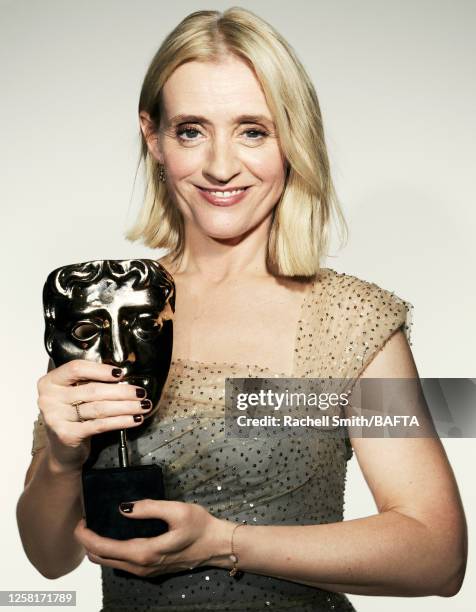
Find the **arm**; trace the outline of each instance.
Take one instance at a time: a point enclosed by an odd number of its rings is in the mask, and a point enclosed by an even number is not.
[[[81,469],[74,470],[61,468],[51,457],[48,444],[34,455],[25,480],[25,488],[17,504],[17,519],[20,535],[26,555],[34,566],[47,578],[52,579],[57,578],[70,572],[80,564],[85,555],[84,547],[73,537],[74,528],[82,516],[82,509],[80,493]]]
[[[116,369],[109,365],[83,360],[74,360],[48,371],[38,382],[38,402],[48,435],[37,437],[46,443],[36,452],[26,475],[25,486],[17,504],[17,522],[25,553],[33,565],[46,577],[52,579],[60,577],[70,572],[80,564],[85,555],[84,546],[74,538],[74,530],[82,515],[81,477],[83,465],[89,455],[91,436],[102,432],[135,427],[142,422],[142,415],[136,422],[132,416],[141,415],[153,405],[144,408],[138,398],[136,386],[111,384],[119,379],[113,373]],[[71,403],[78,400],[83,402],[82,411],[85,422],[78,422]],[[79,386],[74,385],[80,381],[90,381]]]
[[[235,547],[241,569],[252,572],[304,583],[332,591],[369,595],[414,596],[430,595],[451,596],[458,592],[465,572],[467,541],[464,513],[454,477],[441,442],[436,439],[373,439],[353,438],[352,443],[360,466],[376,502],[378,514],[364,518],[339,523],[300,527],[274,526],[245,526],[235,532]],[[395,333],[367,367],[362,377],[379,378],[410,378],[418,376],[410,349],[403,333]]]
[[[34,454],[25,478],[24,491],[17,502],[17,521],[20,535],[25,552],[32,564],[47,578],[53,579],[69,573],[81,563],[85,555],[84,549],[73,536],[74,527],[82,515],[82,505],[80,493],[81,479],[81,468],[71,469],[62,468],[51,455],[47,436],[40,436],[40,446],[44,439],[45,445]],[[51,358],[48,364],[48,373],[55,369]]]

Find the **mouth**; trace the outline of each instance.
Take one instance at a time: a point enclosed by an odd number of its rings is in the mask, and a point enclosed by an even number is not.
[[[203,198],[210,203],[216,206],[229,206],[240,202],[245,196],[250,187],[249,186],[225,190],[209,189],[196,186]]]

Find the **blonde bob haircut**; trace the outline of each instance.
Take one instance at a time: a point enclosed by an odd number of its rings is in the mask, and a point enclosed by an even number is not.
[[[292,48],[272,26],[251,12],[239,7],[233,7],[223,12],[206,10],[191,13],[168,35],[153,58],[145,77],[140,95],[139,112],[146,111],[158,130],[161,118],[161,92],[167,80],[180,65],[190,61],[218,62],[231,53],[247,62],[253,70],[262,88],[277,130],[280,146],[287,163],[286,182],[282,193],[273,211],[273,217],[267,245],[267,270],[275,276],[313,277],[318,273],[323,257],[328,254],[331,221],[335,218],[341,238],[347,235],[347,227],[333,185],[318,98],[306,71]],[[145,163],[146,187],[143,205],[134,224],[126,233],[126,238],[132,241],[140,239],[147,247],[168,249],[167,257],[173,262],[181,257],[184,247],[184,225],[182,216],[164,182],[159,181],[160,165],[149,153],[146,140],[141,132],[142,145],[141,158]]]

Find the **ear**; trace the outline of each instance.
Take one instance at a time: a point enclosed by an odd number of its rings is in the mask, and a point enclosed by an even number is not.
[[[159,135],[157,127],[146,111],[141,111],[139,114],[140,127],[143,135],[146,141],[149,152],[160,164],[163,164],[163,157],[159,140]]]

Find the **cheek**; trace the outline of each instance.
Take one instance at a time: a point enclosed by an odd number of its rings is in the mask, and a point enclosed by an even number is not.
[[[248,168],[265,183],[278,183],[279,186],[284,181],[285,171],[283,161],[278,148],[264,148],[253,151],[252,149],[244,160]]]
[[[184,149],[179,149],[174,147],[165,152],[166,163],[169,177],[177,179],[188,176],[195,172],[202,167],[204,157],[203,150],[200,150],[200,147]]]

